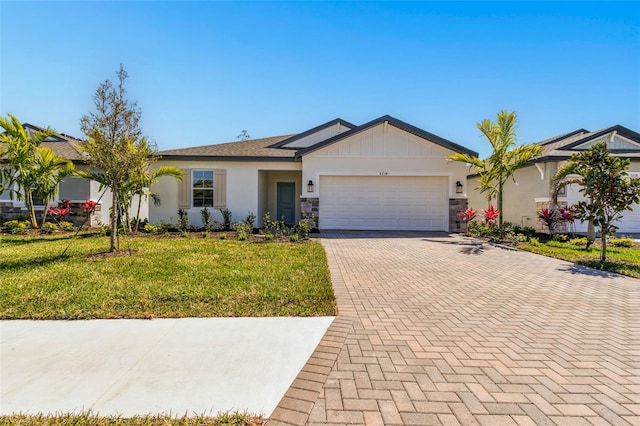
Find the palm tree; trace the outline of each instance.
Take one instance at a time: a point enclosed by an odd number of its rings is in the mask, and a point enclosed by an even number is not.
[[[153,185],[158,182],[159,178],[167,176],[172,177],[181,182],[183,175],[182,171],[180,168],[173,166],[163,166],[153,171],[147,170],[143,173],[139,175],[138,179],[130,182],[132,188],[130,188],[132,196],[138,196],[138,202],[135,220],[136,222],[136,231],[139,225],[139,220],[142,198],[148,199],[150,196],[153,200],[155,206],[159,206],[161,201],[159,196],[150,190]]]
[[[51,200],[54,199],[58,191],[58,185],[63,179],[74,171],[74,167],[72,163],[56,155],[50,148],[44,147],[36,147],[35,178],[35,188],[37,193],[43,200],[45,207],[41,223],[44,225],[46,218],[47,211],[46,207]]]
[[[509,178],[515,180],[513,176],[516,170],[527,162],[540,154],[541,148],[534,144],[526,144],[515,147],[516,140],[517,116],[515,112],[510,112],[503,110],[497,114],[497,121],[493,122],[486,119],[477,124],[478,129],[489,141],[492,147],[492,154],[485,161],[467,154],[457,153],[449,156],[449,160],[466,163],[475,168],[480,175],[480,185],[479,189],[481,193],[486,192],[489,199],[496,195],[498,211],[500,211],[499,224],[501,231],[503,220],[503,205],[504,185]]]
[[[0,157],[5,157],[5,164],[0,165],[0,193],[8,191],[11,197],[15,196],[20,201],[24,200],[29,216],[32,228],[38,228],[35,212],[33,197],[38,191],[38,184],[47,180],[53,176],[48,176],[43,168],[42,158],[39,158],[38,149],[43,141],[56,133],[49,128],[32,132],[28,132],[17,118],[11,114],[8,114],[9,119],[0,116],[0,127],[4,128],[4,133],[0,134]],[[54,166],[47,171],[51,173],[58,173],[58,167]],[[44,154],[53,161],[49,154]],[[55,158],[64,161],[59,157]]]

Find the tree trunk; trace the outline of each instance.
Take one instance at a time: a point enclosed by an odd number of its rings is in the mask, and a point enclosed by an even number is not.
[[[45,202],[45,206],[43,212],[43,214],[40,227],[42,228],[44,226],[46,219],[47,216],[48,202]]]
[[[27,189],[25,196],[25,203],[29,214],[29,218],[31,223],[31,227],[34,229],[38,229],[38,225],[35,214],[35,209],[33,203],[32,192],[28,191]]]
[[[595,227],[592,221],[588,221],[587,236],[587,248],[588,248],[594,243],[596,238],[596,234]]]
[[[126,205],[123,204],[123,208],[126,224],[126,225],[125,229],[127,233],[131,233],[132,232],[130,216],[129,211],[129,206],[128,204]]]
[[[498,219],[500,238],[503,238],[503,187],[503,183],[500,183],[499,186],[497,196],[497,203],[498,213],[499,211]]]
[[[136,222],[136,226],[135,228],[136,234],[139,230],[139,222],[140,222],[139,218],[141,207],[141,203],[142,195],[139,195],[138,205],[137,208],[135,220]]]
[[[605,262],[606,260],[606,252],[607,246],[606,248],[607,241],[606,243],[607,239],[606,235],[602,234],[601,237],[601,243],[602,249],[600,259],[601,262]]]
[[[119,190],[118,185],[113,185],[111,189],[112,189],[112,197],[111,220],[110,252],[114,252],[119,249],[118,232],[118,218],[119,214],[118,197],[118,192]]]

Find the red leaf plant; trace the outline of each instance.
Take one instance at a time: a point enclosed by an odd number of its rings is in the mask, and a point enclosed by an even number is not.
[[[82,206],[85,211],[87,214],[93,211],[97,205],[97,203],[96,202],[92,200],[87,200]]]
[[[461,218],[466,224],[474,219],[475,219],[477,211],[470,208],[465,211],[461,211],[457,213],[457,216]]]
[[[492,226],[496,223],[495,222],[500,214],[500,213],[496,207],[492,205],[487,209],[482,210],[484,218],[486,224]]]

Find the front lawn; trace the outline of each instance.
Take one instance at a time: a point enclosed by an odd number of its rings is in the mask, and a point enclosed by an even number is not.
[[[109,248],[108,237],[88,236],[74,240],[65,259],[59,256],[69,243],[69,236],[14,236],[0,235],[0,319],[63,319],[273,316],[305,316],[336,315],[336,308],[325,252],[319,243],[260,242],[256,243],[204,238],[150,237],[124,237],[121,243],[122,248],[130,250],[131,254],[123,256],[94,256]]]
[[[636,247],[625,248],[608,246],[607,251],[607,261],[603,263],[600,260],[601,247],[597,246],[586,249],[582,246],[573,245],[567,242],[562,242],[550,240],[545,242],[541,241],[536,246],[529,243],[522,243],[518,244],[518,248],[527,251],[553,257],[564,260],[598,269],[618,273],[632,277],[640,278],[640,249]]]
[[[8,416],[0,416],[0,426],[260,426],[265,424],[265,420],[260,416],[255,416],[239,413],[226,413],[220,414],[216,417],[195,416],[191,417],[175,417],[159,415],[155,416],[139,416],[131,418],[124,418],[116,416],[100,417],[91,413],[83,413],[81,414],[58,414],[53,416],[37,415],[24,415],[20,414]]]

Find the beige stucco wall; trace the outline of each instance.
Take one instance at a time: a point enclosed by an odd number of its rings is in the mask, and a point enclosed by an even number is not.
[[[168,165],[195,170],[225,169],[227,182],[226,193],[226,204],[232,214],[232,218],[234,222],[245,219],[249,212],[256,214],[258,220],[257,225],[261,223],[261,206],[264,206],[265,200],[259,195],[264,189],[264,184],[260,184],[259,176],[265,176],[261,171],[299,171],[301,167],[301,162],[251,162],[229,161],[184,161],[160,160],[154,166],[158,167]],[[149,221],[152,223],[173,218],[174,224],[177,217],[178,205],[178,192],[179,184],[174,178],[164,177],[152,187],[152,191],[158,194],[162,201],[161,206],[156,207],[150,202],[149,211]],[[187,212],[191,225],[202,226],[201,209],[191,207]],[[221,221],[222,217],[219,211],[209,208],[212,214],[213,219]]]
[[[314,181],[315,187],[314,193],[308,193],[305,184],[302,197],[322,197],[319,177],[324,175],[379,176],[448,176],[449,198],[465,198],[467,189],[466,180],[468,169],[463,163],[448,162],[447,157],[455,152],[390,125],[381,124],[363,132],[351,136],[343,140],[303,156],[302,182]],[[461,195],[455,192],[456,180],[464,184],[464,191]]]
[[[543,173],[534,165],[529,165],[518,170],[514,175],[517,183],[508,180],[505,186],[503,206],[503,219],[518,225],[536,227],[537,217],[536,202],[550,202],[550,181],[552,176],[564,162],[550,161],[539,165]],[[478,178],[468,178],[469,202],[470,207],[479,211],[487,207],[488,203],[486,196],[473,189],[478,186]],[[580,187],[576,185],[569,185],[566,189],[566,195],[558,197],[558,203],[572,205],[584,199],[579,191]],[[575,227],[575,232],[586,232],[587,225],[576,220]],[[640,161],[630,163],[629,172],[640,172]],[[640,215],[640,206],[636,206],[632,212],[625,213],[628,217]],[[624,223],[620,223],[620,233],[625,231]],[[636,227],[629,231],[636,232]],[[493,199],[492,204],[497,204]]]
[[[557,167],[557,162],[549,162],[538,165],[528,165],[517,170],[514,175],[515,183],[511,178],[505,184],[503,195],[503,220],[521,226],[528,226],[535,227],[537,216],[535,198],[549,197],[550,176],[554,174]],[[486,193],[480,193],[478,179],[474,177],[468,179],[469,192],[469,207],[479,211],[486,208],[490,205]],[[497,205],[495,198],[491,201],[491,205]]]

